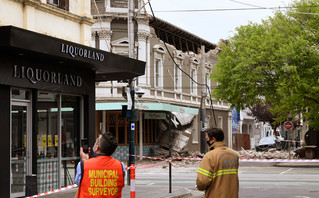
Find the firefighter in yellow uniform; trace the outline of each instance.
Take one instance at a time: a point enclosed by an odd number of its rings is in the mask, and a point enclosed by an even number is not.
[[[206,139],[209,146],[209,151],[205,155],[202,160],[199,166],[197,173],[197,177],[196,184],[199,191],[205,191],[205,198],[238,198],[239,188],[238,171],[239,161],[239,157],[237,153],[233,150],[227,147],[223,141],[224,139],[224,134],[223,130],[217,127],[213,127],[205,131],[206,135]]]

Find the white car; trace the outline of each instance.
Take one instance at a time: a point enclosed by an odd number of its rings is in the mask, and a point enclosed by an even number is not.
[[[276,148],[277,150],[281,150],[282,148],[282,146],[281,141],[284,140],[284,139],[279,131],[274,132],[273,130],[267,132],[267,136],[263,138],[259,141],[258,146],[256,146],[256,151],[267,151],[272,148]]]

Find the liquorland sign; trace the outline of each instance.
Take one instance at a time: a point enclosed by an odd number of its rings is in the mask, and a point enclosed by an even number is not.
[[[27,79],[30,83],[35,84],[42,81],[42,82],[58,84],[62,85],[80,87],[82,84],[82,79],[80,76],[69,74],[63,73],[44,70],[37,68],[25,66],[13,65],[13,76],[14,78]]]
[[[68,54],[72,57],[80,57],[94,60],[99,61],[104,61],[104,57],[105,57],[103,53],[92,51],[84,48],[78,47],[72,45],[68,45],[63,43],[61,45],[61,52],[64,53]]]

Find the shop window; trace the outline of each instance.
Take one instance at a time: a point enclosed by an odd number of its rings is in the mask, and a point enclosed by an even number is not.
[[[107,114],[106,121],[107,125],[106,127],[106,131],[110,132],[114,135],[113,136],[117,138],[118,142],[119,145],[123,145],[127,144],[127,132],[128,130],[126,126],[127,126],[127,122],[125,118],[123,117],[122,116],[121,112],[110,112]]]
[[[115,138],[117,134],[116,133],[116,127],[117,129],[116,124],[117,121],[116,118],[118,116],[114,115],[109,115],[108,117],[107,124],[108,122],[108,127],[107,131],[112,133],[114,137],[115,135]]]
[[[44,192],[58,188],[58,171],[61,171],[61,186],[67,186],[73,184],[75,175],[76,163],[79,159],[80,133],[80,103],[81,97],[47,93],[38,93],[37,112],[37,117],[38,121],[37,132],[38,132],[37,137],[38,157],[37,164],[38,170],[37,174],[38,180],[38,192]],[[61,150],[61,163],[58,158],[59,146]],[[59,122],[59,118],[61,118],[61,122]]]
[[[47,3],[51,5],[53,5],[57,7],[68,11],[69,9],[69,0],[47,0]]]
[[[125,117],[124,119],[120,113],[118,116],[118,143],[120,144],[124,144],[126,143],[125,140],[126,135],[125,130],[126,132],[125,127],[126,129],[125,125],[126,123],[125,121]]]
[[[143,143],[146,144],[155,144],[158,131],[158,120],[145,119],[144,122],[144,132]]]
[[[111,112],[111,111],[107,113],[106,120],[106,131],[111,132],[118,140],[118,144],[123,146],[124,145],[128,145],[129,143],[129,139],[130,123],[128,119],[123,117],[121,112]],[[158,121],[156,120],[144,120],[142,125],[143,129],[143,144],[154,144],[156,141],[156,139],[158,131]],[[139,121],[135,121],[135,144],[139,144],[140,135],[139,133],[139,129],[141,126],[139,125]],[[103,112],[97,112],[99,113],[97,114],[101,113]]]
[[[13,89],[12,92],[12,99],[25,100],[30,100],[30,91],[26,90],[18,89]]]

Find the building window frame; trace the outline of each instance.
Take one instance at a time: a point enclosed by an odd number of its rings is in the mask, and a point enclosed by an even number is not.
[[[183,69],[184,61],[185,56],[184,55],[181,51],[177,50],[178,51],[174,51],[174,60],[175,64],[174,65],[174,80],[173,78],[174,84],[174,91],[181,92],[182,92],[182,74],[181,70]]]
[[[211,89],[211,79],[210,77],[212,69],[212,65],[210,63],[206,62],[205,65],[205,83],[208,87],[208,89]]]
[[[222,130],[223,128],[223,117],[222,116],[218,116],[218,121],[217,126],[221,128]]]
[[[158,88],[162,88],[163,86],[163,67],[162,60],[160,59],[155,58],[154,67],[154,87]]]
[[[67,11],[69,11],[69,0],[47,0],[47,4],[49,4],[53,6],[55,6],[59,8],[63,9]]]
[[[160,45],[156,45],[153,47],[154,57],[154,82],[154,87],[157,88],[163,88],[163,68],[165,57],[166,51],[164,47]]]
[[[194,95],[198,94],[197,93],[197,85],[196,81],[197,83],[198,67],[199,63],[198,59],[194,58],[191,58],[190,63],[190,77],[191,75],[190,84],[190,93]]]

